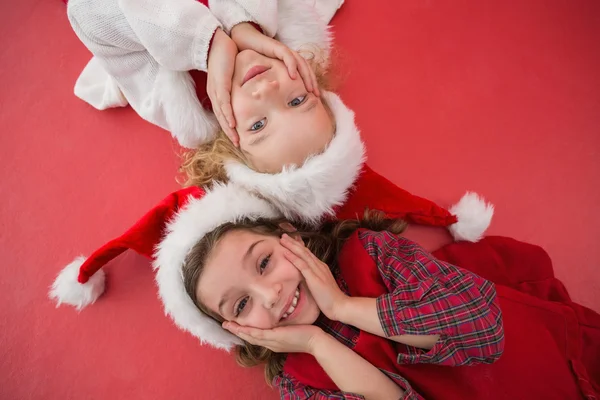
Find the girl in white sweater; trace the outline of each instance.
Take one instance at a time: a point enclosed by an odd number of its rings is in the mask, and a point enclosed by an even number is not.
[[[193,147],[215,137],[219,124],[237,146],[239,139],[238,131],[263,129],[261,120],[251,121],[258,111],[253,100],[274,89],[274,85],[260,84],[241,87],[259,72],[277,76],[278,92],[289,97],[282,108],[270,101],[262,101],[260,107],[268,109],[282,118],[270,125],[279,131],[307,125],[318,130],[330,130],[331,122],[319,100],[317,110],[303,118],[290,119],[285,107],[294,108],[318,98],[319,94],[314,73],[305,60],[296,53],[303,44],[311,43],[328,52],[330,39],[327,24],[343,0],[114,0],[69,0],[68,15],[74,31],[93,55],[75,85],[75,94],[98,109],[131,105],[142,118],[169,131],[184,147]],[[207,92],[216,116],[202,107],[194,86],[194,81],[188,71],[208,71]],[[278,74],[288,71],[286,79]]]

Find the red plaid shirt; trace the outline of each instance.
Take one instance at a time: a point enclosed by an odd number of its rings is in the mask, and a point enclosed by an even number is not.
[[[492,283],[468,271],[441,261],[412,241],[389,233],[360,230],[359,240],[375,263],[388,292],[377,299],[377,311],[382,328],[388,337],[407,334],[420,335],[440,334],[440,339],[430,351],[398,344],[397,362],[401,364],[430,363],[449,366],[472,365],[480,363],[491,363],[497,360],[503,352],[504,340],[501,311],[497,303],[495,287]],[[317,389],[304,385],[293,377],[285,373],[276,377],[273,383],[280,388],[281,399],[291,400],[310,399],[364,399],[361,395]],[[316,323],[326,332],[348,347],[353,348],[360,331],[352,326],[329,320],[322,315]],[[406,391],[403,399],[421,399],[406,380],[394,372],[381,370]],[[333,269],[341,288],[347,292],[346,284],[341,279],[338,267]]]

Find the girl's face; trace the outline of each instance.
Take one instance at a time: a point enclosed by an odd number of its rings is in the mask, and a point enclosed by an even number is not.
[[[259,234],[248,230],[235,230],[227,233],[220,239],[209,256],[196,287],[197,298],[212,311],[228,321],[234,321],[240,325],[266,329],[287,325],[310,324],[314,323],[319,315],[320,311],[296,267],[284,257],[285,248],[281,245],[278,237]]]
[[[266,57],[251,50],[244,50],[237,55],[232,85],[231,101],[240,140],[240,148],[259,172],[274,173],[280,172],[284,166],[294,164],[300,166],[309,155],[321,153],[334,136],[334,123],[320,98],[307,91],[300,76],[293,80],[289,76],[287,69],[282,61]]]

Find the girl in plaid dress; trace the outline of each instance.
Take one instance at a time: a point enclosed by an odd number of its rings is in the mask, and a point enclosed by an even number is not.
[[[246,366],[265,364],[266,379],[280,389],[281,399],[500,399],[531,398],[562,399],[597,398],[598,383],[594,375],[594,361],[584,353],[600,351],[600,315],[573,303],[544,301],[502,285],[496,285],[472,272],[438,259],[415,243],[400,236],[405,223],[371,212],[361,221],[328,222],[319,230],[298,231],[284,219],[250,219],[224,224],[203,237],[190,251],[182,268],[186,291],[201,312],[217,321],[245,342],[236,348],[239,364]],[[485,245],[515,256],[517,260],[543,265],[547,256],[539,248],[505,238],[489,238]],[[475,261],[475,252],[454,253],[455,257]]]
[[[245,341],[245,345],[237,349],[238,361],[245,366],[265,364],[266,378],[280,389],[283,398],[416,399],[422,398],[395,365],[424,363],[448,366],[458,366],[494,363],[502,354],[505,345],[502,318],[494,284],[470,272],[438,260],[414,243],[398,235],[406,225],[401,221],[384,219],[382,214],[369,213],[362,222],[354,221],[327,224],[320,231],[297,233],[291,225],[283,220],[250,220],[222,225],[202,238],[189,253],[183,269],[186,290],[199,309]],[[306,370],[324,371],[323,376],[331,380],[325,385],[312,386],[302,378]],[[305,357],[313,357],[316,362],[310,370],[303,365]],[[368,344],[379,338],[384,349],[374,352],[377,347]],[[356,280],[360,280],[360,288],[354,287]]]

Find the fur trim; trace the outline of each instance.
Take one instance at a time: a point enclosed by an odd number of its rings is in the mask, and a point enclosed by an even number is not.
[[[109,75],[96,57],[92,57],[76,81],[74,89],[74,94],[79,98],[91,105],[98,110],[103,110],[111,108],[128,106],[128,102],[121,91],[115,79]]]
[[[174,71],[161,67],[157,75],[154,91],[161,96],[156,100],[160,103],[158,108],[165,111],[160,125],[171,132],[182,147],[193,148],[204,142],[213,138],[218,129],[218,123],[213,113],[203,108],[196,94],[195,83],[188,72]],[[142,110],[139,115],[144,115]]]
[[[195,244],[205,235],[224,223],[237,221],[245,217],[256,218],[262,217],[273,218],[278,216],[277,212],[266,202],[238,187],[231,185],[215,184],[214,188],[201,198],[191,200],[173,219],[167,226],[166,235],[156,249],[154,265],[160,297],[164,305],[165,313],[170,316],[178,327],[199,338],[202,344],[208,344],[220,349],[229,350],[236,344],[241,344],[240,339],[225,330],[215,321],[200,312],[186,292],[182,276],[182,269],[186,256]]]
[[[57,302],[57,307],[64,303],[74,306],[78,310],[92,304],[102,295],[105,285],[105,275],[103,270],[99,270],[84,284],[78,282],[79,269],[87,258],[80,256],[62,270],[55,280],[50,289],[49,298]]]
[[[291,166],[276,174],[258,173],[240,162],[232,161],[227,163],[226,168],[229,179],[251,191],[257,193],[271,202],[289,219],[299,219],[312,223],[318,223],[325,215],[334,215],[334,207],[344,203],[350,189],[358,177],[365,159],[365,148],[354,120],[354,114],[335,93],[328,92],[323,95],[333,112],[336,123],[336,134],[323,153],[309,157],[301,167]]]
[[[494,212],[494,206],[486,201],[476,193],[471,192],[467,192],[458,203],[451,207],[449,211],[459,220],[448,228],[455,240],[461,240],[475,242],[479,241],[489,226]]]
[[[328,24],[320,14],[316,6],[305,0],[288,0],[279,2],[278,19],[278,29],[275,38],[283,43],[290,48],[296,50],[306,50],[310,52],[314,52],[318,62],[322,63],[328,60],[332,41],[332,35],[327,24]],[[322,6],[331,6],[329,3]],[[331,0],[326,1],[331,4]],[[326,11],[330,14],[330,9]]]
[[[321,18],[325,23],[329,24],[333,17],[342,6],[344,4],[344,0],[314,0],[315,5],[314,6]]]

